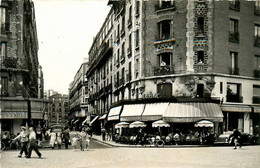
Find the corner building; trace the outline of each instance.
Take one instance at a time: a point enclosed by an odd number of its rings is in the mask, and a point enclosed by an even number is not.
[[[260,124],[260,107],[259,103],[260,93],[259,67],[260,43],[260,5],[259,1],[216,1],[212,0],[182,1],[143,1],[107,1],[111,9],[103,25],[94,40],[89,52],[89,69],[87,73],[89,91],[89,113],[101,116],[100,120],[103,125],[114,129],[114,125],[121,121],[131,122],[139,120],[147,123],[162,119],[178,129],[193,129],[195,123],[205,119],[214,123],[214,131],[219,133],[237,128],[244,132],[253,134],[254,128]]]

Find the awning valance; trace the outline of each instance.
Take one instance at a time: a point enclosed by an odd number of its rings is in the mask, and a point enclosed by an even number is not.
[[[241,105],[233,104],[235,105],[231,104],[222,104],[221,107],[222,111],[227,112],[250,112],[252,111],[250,106],[246,105]]]
[[[196,122],[194,126],[197,127],[214,127],[214,123],[210,121],[206,120],[200,120],[202,121],[198,121],[197,124]]]
[[[99,118],[99,116],[95,116],[95,117],[89,124],[91,127],[95,121]]]
[[[152,103],[150,104],[146,104],[141,120],[144,121],[154,121],[162,119],[162,115],[164,114],[168,107],[169,103]]]
[[[119,116],[121,111],[122,106],[116,106],[118,107],[114,107],[110,109],[108,116],[108,121],[115,120],[119,120]]]
[[[103,114],[99,119],[100,120],[105,120],[107,116],[107,114]]]
[[[254,113],[260,113],[260,106],[253,106],[254,110]]]
[[[86,124],[90,123],[90,116],[85,117],[87,118],[82,122],[82,126],[83,125],[86,123]]]
[[[141,116],[144,110],[144,106],[146,105],[143,104],[133,104],[129,105],[124,105],[124,107],[120,117],[120,121],[132,121],[141,120]]]
[[[186,122],[196,122],[204,119],[209,120],[213,122],[223,122],[223,115],[220,107],[218,104],[210,103],[199,103],[195,102],[197,103],[170,103],[166,111],[163,115],[163,120],[167,122],[185,123]]]

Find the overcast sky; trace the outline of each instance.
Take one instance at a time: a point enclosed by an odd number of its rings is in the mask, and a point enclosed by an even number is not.
[[[44,80],[44,90],[52,89],[64,93],[68,93],[68,88],[71,81],[72,83],[74,76],[82,63],[84,57],[88,57],[88,52],[93,40],[93,38],[97,33],[101,27],[110,9],[107,5],[108,0],[33,0],[35,5],[39,50],[38,55],[40,64],[43,68]]]

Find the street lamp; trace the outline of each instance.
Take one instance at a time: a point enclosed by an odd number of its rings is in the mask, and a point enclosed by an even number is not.
[[[31,106],[30,95],[26,88],[24,87],[23,82],[24,81],[20,81],[19,84],[21,86],[24,88],[26,94],[27,106],[27,123],[28,127],[30,127],[32,122],[31,121]]]

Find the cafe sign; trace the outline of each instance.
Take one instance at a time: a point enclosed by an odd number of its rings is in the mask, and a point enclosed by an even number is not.
[[[1,119],[24,119],[29,118],[27,116],[27,112],[3,112],[2,110],[1,115]]]

